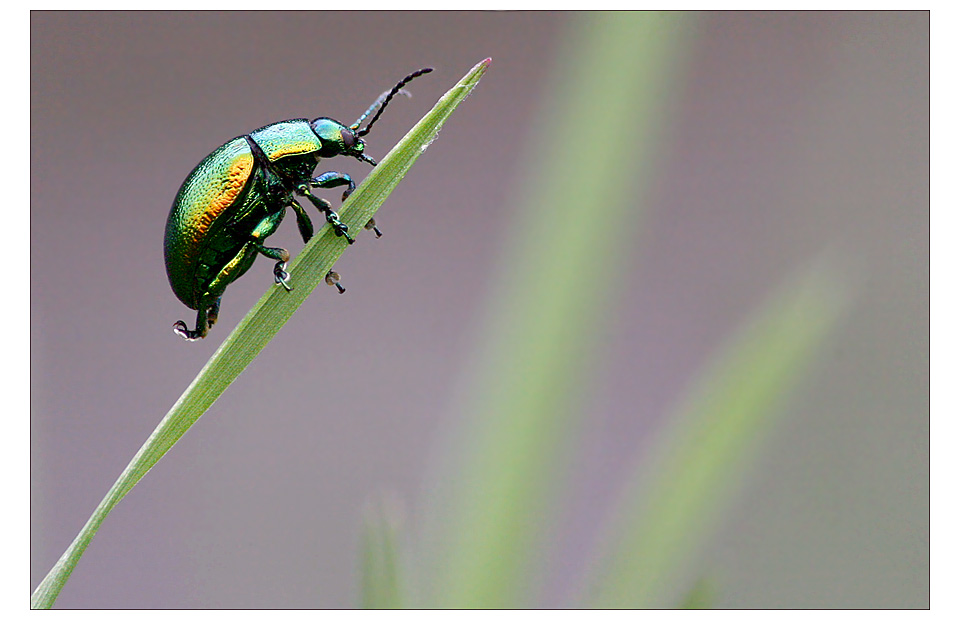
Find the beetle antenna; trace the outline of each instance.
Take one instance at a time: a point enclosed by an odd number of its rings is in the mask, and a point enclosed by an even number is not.
[[[355,131],[356,131],[360,124],[372,113],[377,109],[390,94],[392,90],[385,90],[376,100],[361,116],[355,123],[349,127]],[[413,95],[405,89],[400,89],[396,94],[402,94],[409,98]]]
[[[390,101],[397,93],[402,91],[404,86],[414,79],[420,76],[433,71],[433,68],[427,67],[414,72],[404,78],[394,86],[394,88],[380,96],[374,103],[350,128],[356,129],[367,117],[375,108],[377,111],[373,118],[366,127],[357,131],[357,136],[361,137],[367,134],[386,108]]]

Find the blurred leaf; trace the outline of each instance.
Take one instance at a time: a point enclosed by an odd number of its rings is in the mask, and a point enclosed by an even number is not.
[[[563,473],[564,457],[575,430],[583,386],[602,343],[593,327],[606,322],[623,261],[636,244],[642,199],[648,195],[660,157],[661,134],[673,96],[679,58],[688,38],[682,27],[686,14],[628,13],[577,14],[572,33],[562,40],[573,42],[558,65],[544,110],[534,118],[532,136],[520,145],[525,153],[517,213],[509,219],[511,228],[474,360],[460,395],[459,422],[437,482],[434,511],[427,520],[425,553],[437,563],[426,605],[449,608],[488,608],[529,606],[537,577],[530,570],[552,516],[549,507]]]
[[[694,585],[683,599],[679,607],[682,609],[709,609],[713,607],[716,599],[715,587],[711,581],[702,577]]]
[[[594,595],[588,599],[590,608],[654,608],[671,606],[685,570],[718,524],[723,509],[730,501],[772,425],[786,392],[799,380],[839,317],[845,302],[839,286],[829,271],[819,266],[804,273],[768,299],[717,356],[672,417],[673,425],[656,444],[656,458],[644,460],[635,472],[607,540],[608,557],[599,572]]]
[[[203,414],[273,337],[325,276],[346,247],[346,240],[335,236],[330,226],[324,226],[290,264],[292,292],[273,285],[225,340],[156,428],[108,492],[79,534],[33,593],[30,604],[34,608],[48,608],[52,606],[79,559],[109,512]],[[446,119],[473,89],[489,64],[489,59],[478,64],[424,116],[373,170],[345,203],[339,213],[342,221],[353,231],[361,231],[419,156],[435,138]]]
[[[401,569],[402,565],[398,539],[400,528],[400,513],[398,503],[388,498],[380,498],[380,500],[370,504],[365,512],[362,537],[361,588],[361,606],[366,609],[399,609],[404,607],[403,603]]]

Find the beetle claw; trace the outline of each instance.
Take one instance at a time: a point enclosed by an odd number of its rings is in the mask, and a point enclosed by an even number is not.
[[[292,287],[287,284],[290,278],[290,274],[284,270],[287,262],[279,262],[274,266],[275,283],[283,286],[288,292],[292,291]]]
[[[340,279],[340,274],[332,270],[331,269],[325,277],[325,281],[329,286],[336,286],[340,295],[346,292],[346,289],[339,283]]]
[[[348,243],[352,245],[356,240],[348,234],[349,228],[340,221],[336,212],[330,211],[327,214],[327,218],[333,228],[336,236],[344,236]]]
[[[199,339],[199,336],[197,332],[189,330],[185,322],[181,320],[173,324],[173,331],[187,341],[194,341]]]
[[[375,219],[371,218],[364,227],[367,230],[372,230],[375,232],[377,239],[383,236],[382,232],[379,229],[376,224]]]

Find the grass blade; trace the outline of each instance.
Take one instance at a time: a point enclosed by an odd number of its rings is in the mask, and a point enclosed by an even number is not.
[[[696,581],[694,585],[683,598],[679,606],[680,609],[709,609],[713,608],[717,598],[715,585],[709,580],[704,577]]]
[[[599,579],[587,606],[598,608],[657,608],[674,605],[684,571],[717,525],[722,512],[742,479],[749,463],[770,430],[783,397],[814,359],[815,354],[841,314],[845,301],[838,284],[825,269],[816,268],[804,273],[770,298],[720,352],[671,419],[674,423],[659,443],[656,457],[638,467],[616,513],[618,517],[606,540],[609,554],[598,572]]]
[[[113,508],[213,403],[273,337],[318,284],[343,252],[347,244],[343,238],[336,237],[329,226],[325,226],[290,264],[292,291],[288,292],[279,287],[272,287],[229,335],[143,445],[111,488],[76,538],[35,590],[31,598],[32,608],[50,608],[105,517]],[[342,221],[353,231],[362,230],[414,162],[434,139],[445,121],[477,84],[490,62],[488,58],[477,65],[456,85],[442,97],[430,112],[420,120],[367,177],[345,203],[339,213]]]
[[[642,201],[656,173],[661,132],[677,78],[677,65],[686,40],[683,30],[685,15],[631,12],[579,15],[565,40],[576,42],[560,60],[546,108],[535,120],[536,127],[528,141],[524,185],[494,297],[479,338],[480,349],[461,395],[460,421],[433,498],[432,523],[425,526],[425,556],[435,562],[434,575],[426,584],[427,605],[445,608],[511,608],[532,605],[533,560],[550,525],[549,508],[576,422],[584,375],[589,375],[599,342],[590,326],[605,321],[623,258],[635,240]]]
[[[399,609],[404,607],[402,569],[402,558],[398,541],[400,529],[400,513],[396,501],[381,497],[380,500],[370,505],[366,511],[363,527],[361,557],[361,606],[365,609]]]

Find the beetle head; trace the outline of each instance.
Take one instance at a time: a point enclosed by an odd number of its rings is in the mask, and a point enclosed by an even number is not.
[[[310,122],[311,127],[320,140],[322,146],[319,156],[327,158],[342,155],[351,156],[374,165],[377,163],[363,153],[365,145],[364,141],[358,136],[355,129],[344,125],[333,119],[322,117]]]
[[[385,92],[350,126],[346,126],[330,118],[324,117],[316,119],[309,124],[321,141],[322,146],[319,157],[333,157],[339,155],[351,156],[376,166],[378,162],[363,153],[365,144],[361,137],[368,133],[379,118],[393,97],[398,93],[410,94],[402,89],[409,81],[434,70],[428,67],[417,71],[405,77],[390,90]],[[359,127],[367,117],[376,112],[368,124],[364,128]]]

